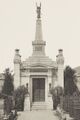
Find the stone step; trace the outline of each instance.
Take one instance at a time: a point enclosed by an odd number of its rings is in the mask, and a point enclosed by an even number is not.
[[[34,102],[32,105],[32,110],[46,110],[46,103],[42,102]]]
[[[32,105],[46,105],[46,103],[44,102],[33,102]]]
[[[31,110],[46,110],[46,107],[32,107]]]

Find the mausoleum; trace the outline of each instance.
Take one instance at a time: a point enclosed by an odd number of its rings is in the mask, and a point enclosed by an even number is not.
[[[24,61],[21,61],[21,56],[18,49],[15,50],[14,63],[14,82],[15,88],[16,88],[21,85],[27,85],[28,87],[29,94],[26,99],[25,106],[25,110],[36,109],[52,109],[52,97],[50,93],[50,89],[55,86],[58,85],[63,87],[64,86],[63,77],[64,63],[63,50],[61,49],[59,49],[58,56],[57,54],[56,61],[54,61],[47,56],[46,55],[45,51],[46,41],[43,40],[42,29],[41,12],[41,3],[40,6],[37,6],[37,16],[36,25],[35,40],[33,41],[32,42],[33,51],[31,56]]]

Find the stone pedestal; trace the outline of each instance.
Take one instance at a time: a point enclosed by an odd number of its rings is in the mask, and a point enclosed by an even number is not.
[[[25,97],[24,107],[24,111],[30,111],[30,95],[28,93]]]
[[[53,108],[53,106],[52,95],[50,95],[52,94],[48,95],[47,106],[48,111],[49,109],[52,110]]]

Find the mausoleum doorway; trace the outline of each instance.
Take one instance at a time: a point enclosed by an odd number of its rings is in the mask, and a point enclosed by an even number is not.
[[[32,96],[33,99],[31,100],[34,102],[44,102],[45,100],[45,78],[33,78],[32,81],[33,86],[32,91],[33,98]]]

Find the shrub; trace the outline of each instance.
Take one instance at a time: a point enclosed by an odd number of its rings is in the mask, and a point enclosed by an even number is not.
[[[51,89],[50,92],[53,96],[62,96],[64,93],[63,88],[59,86],[55,86],[57,87]]]
[[[15,109],[17,109],[19,111],[23,111],[24,109],[24,104],[25,96],[27,93],[27,88],[25,86],[21,86],[19,87],[15,90],[13,95],[14,97],[15,105]]]
[[[4,100],[4,114],[7,114],[8,115],[11,111],[13,108],[13,104],[12,97],[10,96],[6,96]]]
[[[64,95],[63,94],[63,90],[62,87],[58,86],[53,89],[50,90],[52,91],[50,91],[52,95],[53,103],[53,109],[56,109],[58,104],[60,104],[60,96]]]

